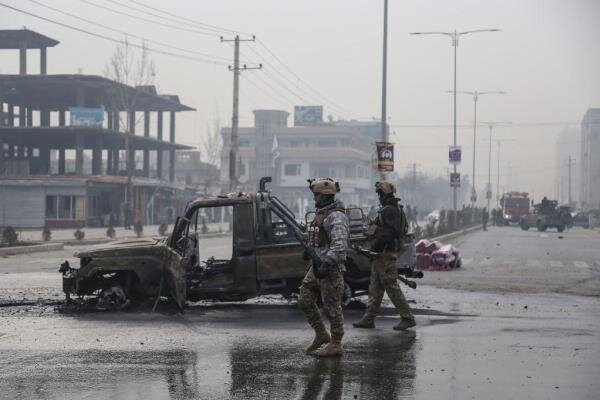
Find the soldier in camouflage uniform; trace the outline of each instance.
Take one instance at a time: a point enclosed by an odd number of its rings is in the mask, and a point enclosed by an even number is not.
[[[403,237],[406,233],[406,225],[402,207],[398,204],[399,200],[394,195],[396,189],[391,182],[376,182],[376,189],[381,205],[376,219],[370,230],[374,240],[371,251],[381,254],[372,261],[367,309],[362,319],[352,325],[357,328],[375,328],[374,320],[378,313],[384,293],[387,292],[388,296],[398,311],[401,317],[400,322],[394,326],[394,330],[405,330],[416,325],[407,302],[398,284],[396,266],[396,260],[401,250]]]
[[[316,260],[311,260],[311,265],[301,284],[298,302],[299,307],[307,317],[309,323],[315,331],[315,337],[312,343],[304,349],[307,354],[314,352],[325,344],[327,345],[316,354],[321,357],[338,356],[342,354],[342,347],[341,343],[344,332],[341,302],[344,286],[343,275],[345,271],[344,263],[346,259],[349,235],[349,223],[343,204],[335,199],[335,194],[340,191],[338,183],[330,179],[310,180],[310,188],[314,195],[316,210],[316,215],[309,228],[309,245],[314,248],[318,256]],[[325,312],[330,322],[331,336],[327,331],[320,312],[315,302],[320,292],[322,296]]]

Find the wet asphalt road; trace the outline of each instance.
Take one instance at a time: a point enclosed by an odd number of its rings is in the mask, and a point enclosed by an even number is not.
[[[48,303],[58,300],[59,280],[44,272],[0,273],[0,399],[94,399],[117,398],[146,399],[247,399],[290,399],[336,398],[383,399],[402,398],[507,399],[597,399],[600,393],[600,299],[594,295],[579,296],[540,289],[543,285],[534,283],[549,272],[535,263],[521,271],[508,261],[483,266],[477,259],[496,259],[499,245],[485,251],[480,248],[489,240],[509,244],[511,232],[501,229],[473,234],[461,241],[464,256],[473,260],[460,271],[429,273],[425,281],[430,283],[406,294],[414,303],[418,328],[411,332],[399,333],[391,329],[397,319],[388,308],[373,330],[355,330],[350,323],[360,317],[361,310],[346,310],[345,355],[339,360],[321,360],[302,354],[301,349],[312,337],[297,307],[277,298],[262,298],[241,304],[191,304],[184,314],[129,312],[60,314]],[[552,276],[566,275],[565,282],[583,281],[574,268],[594,277],[593,258],[569,258],[568,242],[557,238],[553,250],[565,257],[546,261],[562,261],[564,269],[550,268]],[[529,232],[517,240],[536,249],[546,238]],[[20,296],[33,299],[37,292],[44,299],[37,305],[10,304]],[[442,288],[457,280],[468,281],[468,291]],[[525,275],[532,275],[532,284],[510,287],[510,283]],[[586,247],[598,240],[591,232],[585,232]],[[497,287],[481,278],[482,268]],[[518,253],[514,260],[527,259],[531,256]],[[505,273],[493,270],[495,265]]]

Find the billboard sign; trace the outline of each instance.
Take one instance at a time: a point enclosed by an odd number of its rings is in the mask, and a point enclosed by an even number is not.
[[[69,107],[70,119],[70,126],[80,126],[101,127],[103,126],[104,114],[104,109],[102,108]]]
[[[311,126],[319,124],[323,122],[323,106],[294,106],[294,126]]]
[[[451,173],[450,176],[450,186],[454,188],[456,188],[460,187],[460,173]]]
[[[376,142],[377,150],[377,167],[378,171],[387,172],[394,172],[394,145],[390,143],[386,142]]]
[[[449,146],[449,163],[453,165],[457,165],[461,163],[462,154],[461,147],[459,146]]]

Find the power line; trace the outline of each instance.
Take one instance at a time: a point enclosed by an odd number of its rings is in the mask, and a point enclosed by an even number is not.
[[[269,72],[268,68],[264,68],[265,75],[269,76],[274,83],[275,83],[285,91],[289,92],[290,94],[306,104],[309,104],[310,102],[296,92],[292,90],[284,83],[278,78]],[[277,71],[276,68],[275,71]]]
[[[144,10],[139,8],[130,6],[119,1],[113,0],[104,0],[107,2],[114,4],[123,8],[148,15],[157,18],[163,19],[163,20],[177,23],[182,24],[187,26],[196,27],[197,25],[187,23],[181,21],[181,18],[177,19],[166,17],[153,13]],[[212,28],[206,28],[202,27],[202,29],[206,30],[215,34],[220,34],[223,32],[220,30],[216,30]]]
[[[171,56],[177,58],[193,61],[217,65],[227,65],[227,63],[196,57],[187,56],[162,50],[147,48],[143,46],[132,43],[128,43],[124,40],[117,39],[101,34],[93,32],[80,28],[58,21],[35,14],[0,2],[0,6],[1,6],[26,15],[57,25],[82,33],[116,43],[146,50],[153,53]]]
[[[248,33],[221,27],[214,25],[205,23],[195,20],[174,14],[170,12],[156,8],[135,0],[130,0],[131,2],[142,6],[162,13],[168,15],[184,20],[194,23],[198,25],[216,29],[221,31],[225,33],[235,33],[247,35],[252,35]]]
[[[86,0],[79,0],[82,2],[97,8],[103,9],[121,16],[126,16],[130,18],[143,21],[173,29],[181,31],[189,32],[198,34],[208,36],[218,37],[219,35],[215,33],[211,33],[198,30],[194,29],[191,29],[164,23],[146,18],[139,16],[134,15],[108,7],[102,5],[96,4],[90,1]]]
[[[256,41],[274,58],[286,69],[299,81],[303,83],[319,97],[325,100],[326,103],[334,104],[337,108],[344,110],[345,108],[338,105],[324,96],[305,81],[302,79],[289,67],[273,52],[260,40]],[[351,111],[349,114],[353,114]],[[350,111],[346,109],[347,112]]]
[[[27,0],[33,3],[43,7],[54,11],[73,18],[111,31],[142,40],[146,42],[188,53],[225,61],[230,61],[229,58],[217,56],[188,49],[182,48],[169,44],[147,38],[114,28],[110,26],[93,21],[76,15],[57,8],[52,7],[35,0]]]
[[[331,108],[334,112],[342,114],[342,115],[347,114],[344,110],[334,105],[329,103],[328,101],[324,102],[320,99],[318,99],[315,95],[298,84],[285,75],[277,68],[273,68],[274,73],[275,72],[292,85],[297,89],[303,92],[304,96],[308,96],[312,99],[317,99],[316,103],[322,103],[327,106]],[[285,84],[279,84],[283,87],[288,91],[298,98],[306,104],[310,104],[311,101],[307,101],[305,97],[301,96],[294,91],[289,89]],[[250,50],[261,59],[266,60],[266,58],[255,49],[250,46]]]
[[[142,10],[136,7],[132,7],[115,0],[104,0],[122,7],[173,22],[183,23],[188,26],[192,26],[190,23],[215,32],[237,32],[247,34],[243,32],[204,23],[200,21],[181,16],[155,7],[149,6],[139,1],[134,0],[130,0],[131,2],[144,7],[175,18],[169,18]],[[313,92],[313,97],[318,98],[318,102],[328,106],[337,113],[344,114],[348,116],[353,115],[353,113],[328,99],[310,85],[299,76],[272,51],[268,48],[264,42],[257,40],[260,45],[280,64],[300,82],[302,82],[309,90]],[[273,70],[306,94],[310,91],[301,88],[299,84],[295,83],[284,75],[278,70]],[[278,84],[295,96],[306,102],[306,100],[279,82]],[[86,3],[109,10],[109,11],[120,13],[113,9],[91,3],[87,0],[79,0]],[[266,61],[265,57],[252,48],[250,49],[260,58]],[[140,18],[129,14],[123,14],[134,18]],[[176,28],[170,25],[168,27]],[[148,21],[146,18],[142,20]]]

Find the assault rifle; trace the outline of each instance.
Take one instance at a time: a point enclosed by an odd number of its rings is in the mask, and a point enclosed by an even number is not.
[[[422,271],[416,271],[412,268],[408,267],[397,268],[398,275],[398,279],[405,284],[411,288],[416,290],[417,283],[406,278],[418,279],[423,278],[424,275]],[[352,248],[358,253],[364,255],[372,260],[379,257],[383,256],[384,253],[380,253],[369,250],[359,246],[353,246]],[[395,256],[391,256],[395,259],[398,258]]]
[[[295,220],[289,215],[285,211],[279,204],[275,203],[271,209],[281,220],[285,222],[288,227],[292,229],[296,238],[304,249],[306,257],[312,261],[313,268],[313,272],[317,278],[322,279],[327,276],[327,271],[322,264],[323,262],[313,247],[309,246],[304,233],[298,226]]]

